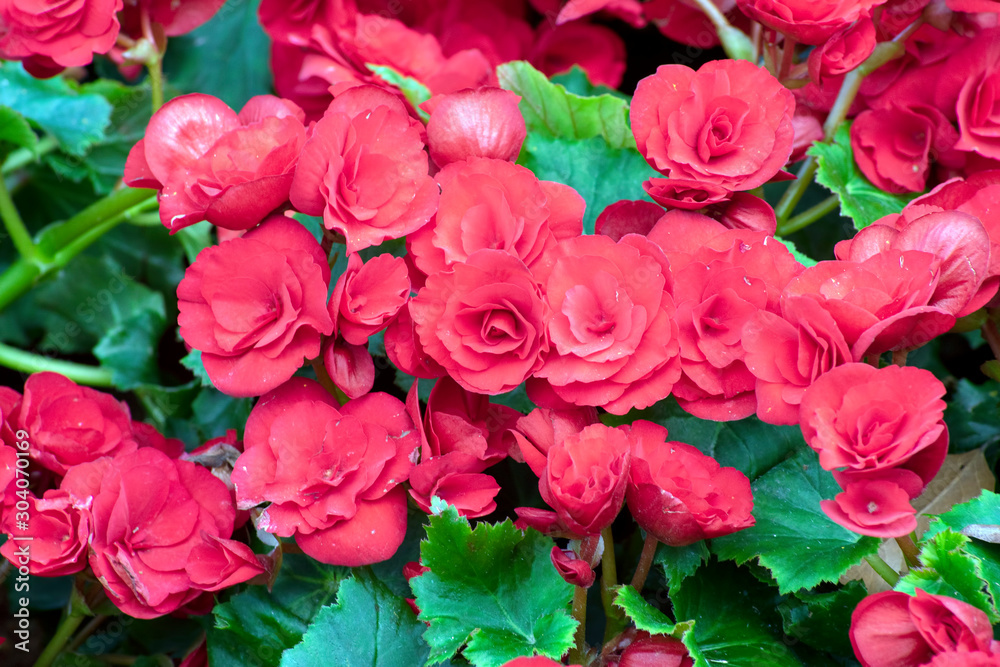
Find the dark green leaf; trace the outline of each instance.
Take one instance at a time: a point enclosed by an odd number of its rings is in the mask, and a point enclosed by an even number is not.
[[[765,424],[755,417],[733,422],[717,422],[699,419],[683,411],[673,398],[668,398],[645,410],[633,410],[623,417],[605,414],[602,418],[606,424],[615,426],[632,422],[637,419],[645,419],[665,426],[668,430],[670,440],[691,444],[704,453],[714,458],[722,465],[739,469],[752,481],[786,458],[790,453],[805,447],[799,428],[794,426],[776,426]]]
[[[299,643],[309,624],[321,607],[332,602],[342,579],[346,576],[346,569],[322,564],[304,555],[284,554],[281,570],[270,593],[264,587],[254,586],[214,609],[215,627],[208,630],[208,651],[210,663],[214,665],[239,665],[243,667],[277,667],[283,651]]]
[[[710,555],[704,541],[700,541],[684,547],[673,547],[663,544],[659,544],[653,561],[663,567],[669,589],[673,590],[687,577],[695,573],[703,563],[708,561]]]
[[[0,105],[13,109],[46,132],[54,136],[63,150],[74,155],[82,155],[90,145],[102,139],[109,124],[112,110],[111,104],[99,94],[82,93],[70,86],[65,79],[57,77],[43,80],[37,79],[28,74],[18,62],[0,63]]]
[[[820,468],[817,454],[810,449],[804,449],[791,459],[776,466],[752,484],[756,524],[752,527],[712,541],[712,551],[722,558],[743,563],[755,557],[772,572],[782,593],[811,588],[824,581],[837,581],[842,574],[866,556],[877,552],[879,540],[858,535],[836,524],[823,513],[819,505],[821,500],[831,498],[841,490],[830,473]]]
[[[213,387],[204,387],[192,404],[192,408],[194,416],[193,422],[201,431],[210,438],[224,435],[228,429],[234,429],[241,435],[253,404],[253,398],[236,398],[225,395]]]
[[[785,238],[777,238],[788,250],[798,262],[804,266],[809,267],[816,265],[817,261],[809,257],[800,251],[798,249],[793,242]]]
[[[1000,528],[1000,494],[984,489],[979,496],[966,502],[954,506],[947,512],[938,516],[924,537],[926,539],[947,528],[974,538],[995,544],[1000,542],[996,537],[994,529]]]
[[[516,657],[538,654],[557,659],[571,646],[576,623],[567,612],[574,589],[558,575],[550,560],[551,540],[532,530],[519,532],[509,520],[495,525],[480,523],[473,532],[468,521],[450,506],[430,518],[426,540],[421,545],[421,562],[432,570],[410,581],[422,620],[431,623],[424,636],[431,647],[430,664],[437,664],[451,657],[465,644],[464,656],[477,667],[497,667]]]
[[[997,417],[1000,412],[1000,385],[991,381],[981,385],[977,385],[964,378],[959,380],[951,396],[944,415],[949,431],[950,446],[953,453],[963,452],[1000,441],[1000,421]]]
[[[425,627],[416,617],[404,600],[395,596],[376,579],[355,577],[342,582],[339,588],[336,604],[322,608],[298,645],[284,653],[280,663],[281,667],[396,667],[406,665],[419,666],[427,657],[429,650],[421,637]]]
[[[157,348],[165,327],[165,317],[162,312],[147,309],[126,317],[118,322],[105,333],[93,350],[93,354],[100,360],[101,365],[112,370],[112,382],[119,390],[129,390],[145,383],[154,383],[158,381],[159,375]]]
[[[549,136],[531,131],[522,147],[519,163],[532,170],[539,179],[559,182],[573,187],[585,200],[584,233],[592,235],[597,217],[609,205],[623,199],[648,199],[642,187],[643,181],[658,175],[634,148],[612,148],[601,136],[582,140]]]
[[[855,607],[867,594],[865,587],[860,581],[851,581],[845,586],[834,591],[821,593],[804,591],[786,599],[777,607],[783,619],[784,633],[819,650],[851,656],[852,650],[848,633],[852,614]]]
[[[801,667],[802,663],[782,638],[782,625],[774,606],[779,600],[775,590],[761,583],[745,570],[730,563],[713,562],[686,580],[670,595],[678,621],[694,621],[693,632],[686,633],[682,639],[695,661],[695,667],[706,667],[717,665],[766,665],[770,667]]]
[[[181,358],[180,363],[186,368],[191,371],[197,381],[204,387],[214,387],[204,367],[201,356],[202,354],[200,350],[192,349],[187,355]]]
[[[229,0],[212,19],[187,35],[171,38],[164,64],[165,75],[169,84],[183,92],[198,92],[216,96],[238,112],[252,96],[271,93],[272,83],[270,67],[270,41],[257,20],[258,0]]]
[[[861,230],[883,216],[898,212],[918,194],[896,195],[884,192],[867,180],[855,163],[850,140],[850,123],[843,123],[837,131],[832,144],[814,143],[807,153],[817,158],[816,181],[840,197],[842,215],[853,219],[856,229]]]
[[[969,552],[970,538],[946,528],[921,543],[919,558],[921,566],[912,570],[900,580],[895,589],[912,595],[917,587],[929,593],[957,598],[983,610],[994,624],[1000,620],[1000,616],[991,589],[991,584],[983,570],[981,559]]]

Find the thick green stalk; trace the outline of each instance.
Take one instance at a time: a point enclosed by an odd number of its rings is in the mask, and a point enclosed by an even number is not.
[[[89,239],[85,245],[89,245],[101,235],[130,215],[154,208],[156,191],[142,188],[125,188],[116,191],[91,205],[76,215],[57,226],[44,232],[39,240],[39,249],[46,257],[52,257],[72,244],[78,243],[83,239]]]
[[[21,257],[30,259],[35,257],[36,249],[31,237],[15,205],[2,176],[0,176],[0,217],[14,245]]]
[[[61,360],[25,351],[0,343],[0,365],[8,368],[26,373],[33,373],[47,371],[59,373],[73,380],[79,384],[102,387],[112,387],[112,381],[111,372],[105,369]]]
[[[21,148],[11,152],[0,167],[0,174],[9,174],[38,160],[38,158],[57,149],[59,145],[57,140],[51,136],[46,136],[39,140],[33,149]]]
[[[606,621],[604,638],[605,642],[618,635],[627,625],[624,612],[613,604],[618,590],[616,561],[614,545],[614,540],[610,525],[601,532],[604,545],[601,564],[601,598],[606,617]]]
[[[831,196],[801,213],[793,217],[785,223],[778,226],[777,235],[783,237],[802,229],[825,216],[839,207],[839,198],[836,194]]]
[[[891,587],[895,587],[899,579],[898,573],[894,570],[880,557],[876,553],[864,558],[877,574]]]

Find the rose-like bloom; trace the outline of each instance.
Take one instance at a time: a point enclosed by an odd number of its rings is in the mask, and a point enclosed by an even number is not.
[[[561,242],[553,253],[554,263],[536,270],[536,277],[543,282],[551,315],[547,326],[552,348],[535,377],[543,379],[561,400],[577,405],[599,406],[615,414],[624,414],[634,407],[645,408],[666,397],[680,376],[678,330],[674,318],[673,283],[667,258],[655,244],[638,235],[627,235],[616,243],[606,236],[583,236]]]
[[[729,189],[711,182],[688,178],[659,178],[655,177],[646,180],[643,184],[643,189],[655,202],[668,209],[698,210],[711,205],[725,201],[731,194]]]
[[[402,486],[412,467],[411,456],[419,445],[419,438],[402,402],[384,393],[371,393],[340,406],[318,383],[305,379],[293,379],[261,398],[249,415],[242,453],[232,474],[239,509],[247,509],[270,502],[257,521],[257,528],[284,537],[293,537],[305,553],[324,563],[349,566],[370,564],[390,558],[402,542],[406,525],[406,495]]]
[[[385,328],[407,302],[411,288],[407,268],[403,259],[384,253],[364,263],[359,255],[351,254],[348,258],[348,267],[338,279],[328,304],[328,309],[338,335],[352,345],[366,345],[369,337]]]
[[[410,473],[410,494],[420,508],[429,513],[432,498],[437,496],[456,507],[460,514],[472,518],[488,514],[497,508],[494,499],[500,488],[495,479],[482,472],[507,456],[507,445],[504,441],[504,435],[522,415],[514,409],[498,404],[491,404],[487,397],[466,391],[451,378],[443,377],[435,385],[428,399],[424,417],[420,417],[418,391],[419,381],[415,380],[407,396],[407,412],[417,427],[421,443],[419,462]]]
[[[16,503],[23,500],[12,488],[4,499],[3,520],[0,530],[8,536],[8,540],[0,548],[0,553],[16,566],[19,565],[17,552],[24,542],[15,541],[15,537],[30,537],[30,558],[27,565],[32,575],[53,577],[74,574],[86,568],[87,545],[91,529],[90,516],[74,505],[73,500],[65,490],[47,489],[42,499],[28,493],[26,501],[29,505],[27,527],[21,522],[16,520],[21,513],[16,510]]]
[[[548,260],[548,255],[558,241],[581,235],[585,202],[570,186],[540,180],[528,169],[504,160],[474,158],[448,165],[435,176],[442,192],[439,207],[433,222],[407,237],[407,247],[416,267],[427,275],[447,270],[457,262],[466,261],[471,254],[480,249],[498,249],[507,251],[521,260],[532,270],[540,263]]]
[[[792,296],[781,301],[781,315],[760,310],[744,325],[741,342],[744,349],[746,366],[757,379],[755,386],[757,417],[768,424],[798,424],[800,402],[805,392],[819,376],[838,366],[855,361],[845,339],[836,322],[817,300],[807,296]]]
[[[526,135],[526,125],[518,106],[520,97],[509,91],[492,87],[485,87],[474,90],[469,89],[432,98],[424,105],[431,108],[427,131],[429,153],[434,161],[442,167],[449,163],[476,157],[491,158],[510,161],[516,160]]]
[[[291,377],[304,361],[320,355],[320,336],[332,333],[333,323],[325,305],[330,269],[319,243],[300,223],[283,216],[275,216],[243,236],[203,250],[188,269],[177,290],[178,298],[180,334],[187,344],[202,352],[202,360],[213,385],[230,396],[258,396],[276,387]]]
[[[527,60],[547,77],[566,72],[574,65],[581,67],[593,83],[615,89],[621,84],[625,68],[625,45],[617,33],[604,26],[578,21],[553,26],[549,21],[544,21],[537,27],[535,44]]]
[[[161,451],[171,458],[178,458],[185,453],[185,447],[184,442],[176,438],[167,438],[163,435],[152,425],[133,420],[131,424],[133,436],[137,443],[138,447],[152,447]]]
[[[287,201],[295,166],[305,141],[304,112],[294,103],[271,96],[258,96],[251,99],[238,114],[217,98],[201,94],[189,94],[170,100],[151,118],[144,137],[131,149],[125,168],[124,180],[130,186],[158,189],[161,221],[172,232],[204,220],[223,228],[238,230],[250,229]]]
[[[822,2],[812,2],[808,0],[737,0],[740,10],[750,18],[801,43],[816,45],[823,43],[835,33],[858,20],[868,15],[873,7],[883,4],[886,0],[829,0]]]
[[[91,63],[94,53],[105,53],[113,47],[120,31],[116,13],[122,9],[122,0],[71,0],[54,7],[51,3],[35,1],[1,0],[0,8],[0,59],[24,60],[28,70],[40,76],[53,76],[65,67],[84,66]]]
[[[981,651],[971,652],[949,652],[937,654],[930,662],[926,663],[925,667],[1000,667],[1000,654],[989,653]]]
[[[679,640],[664,635],[653,635],[640,631],[634,641],[623,651],[618,663],[618,667],[683,667],[693,667],[693,660],[689,655],[686,646]]]
[[[137,448],[128,406],[108,394],[78,385],[64,376],[49,371],[32,374],[25,382],[24,394],[18,407],[5,416],[12,430],[25,429],[30,435],[30,457],[44,467],[63,476],[71,467],[106,456],[117,456],[134,452]]]
[[[539,478],[539,489],[542,499],[554,510],[555,516],[550,518],[551,526],[578,538],[597,535],[616,518],[624,501],[631,457],[629,439],[624,431],[593,423],[577,432],[571,432],[554,441],[547,451],[539,448],[517,431],[513,432],[524,459]],[[544,521],[546,512],[518,507],[519,523],[539,527]]]
[[[350,398],[357,398],[369,392],[374,387],[375,373],[374,361],[368,350],[367,342],[357,345],[347,342],[342,338],[338,337],[329,340],[323,353],[324,366],[334,384]]]
[[[820,507],[828,517],[840,525],[859,534],[883,538],[900,537],[907,535],[917,529],[916,511],[910,503],[911,495],[902,486],[888,479],[863,479],[848,482],[843,493],[838,494],[834,500],[824,500],[820,502]]]
[[[183,459],[196,463],[210,470],[214,476],[222,481],[230,491],[234,507],[236,504],[235,489],[231,476],[236,461],[243,450],[243,442],[239,440],[235,429],[229,429],[224,436],[217,437],[209,440],[199,447],[188,453],[183,454]],[[235,521],[235,528],[241,528],[249,518],[249,512],[238,510]]]
[[[753,526],[755,521],[752,515],[753,501],[749,479],[736,468],[720,466],[716,460],[688,444],[667,441],[668,431],[662,426],[643,420],[637,420],[630,425],[619,427],[628,433],[632,448],[632,466],[626,496],[629,509],[639,525],[659,541],[671,546],[685,546],[701,540],[722,536]]]
[[[937,654],[949,652],[989,652],[1000,647],[993,639],[992,627],[985,613],[972,605],[949,597],[929,594],[918,588],[914,597],[897,591],[887,591],[866,597],[857,606],[852,614],[850,636],[855,655],[864,667],[895,667],[901,665],[925,665]]]
[[[963,317],[981,308],[996,294],[1000,270],[1000,258],[992,257],[990,235],[981,221],[973,215],[959,211],[940,211],[920,205],[910,205],[900,215],[889,215],[857,233],[853,239],[840,242],[835,246],[838,259],[861,262],[885,250],[918,251],[932,254],[937,260],[932,268],[935,287],[927,300],[927,305]]]
[[[778,313],[782,290],[803,268],[780,242],[763,232],[727,228],[707,216],[683,211],[670,211],[658,222],[647,238],[662,247],[668,257],[674,277],[674,299],[676,303],[682,377],[674,386],[673,393],[682,408],[700,418],[721,421],[741,419],[754,413],[757,404],[754,392],[756,379],[746,366],[742,339],[744,327],[760,310]]]
[[[863,363],[851,363],[836,368],[819,377],[803,395],[800,407],[800,425],[805,441],[819,453],[820,465],[826,470],[845,469],[855,480],[888,468],[901,468],[917,474],[925,486],[942,466],[948,445],[948,431],[943,419],[945,386],[931,373],[921,368],[890,366],[878,369]]]
[[[72,468],[60,486],[89,516],[91,527],[89,563],[111,600],[123,612],[137,618],[152,618],[167,614],[195,600],[206,591],[216,591],[247,580],[265,571],[249,546],[231,539],[236,511],[227,487],[208,470],[188,461],[171,459],[156,449],[147,447],[123,456],[102,459]]]
[[[927,181],[931,156],[938,156],[952,149],[958,139],[958,134],[940,111],[929,105],[909,105],[905,107],[895,104],[887,107],[867,110],[858,115],[851,127],[851,142],[859,169],[878,187],[890,193],[917,192],[924,190]]]
[[[876,45],[876,32],[874,22],[866,17],[840,30],[810,52],[808,62],[810,76],[815,83],[820,84],[824,78],[842,75],[856,68],[872,53]]]
[[[428,174],[429,165],[421,137],[422,124],[410,117],[400,99],[380,88],[365,85],[349,89],[334,100],[304,146],[291,188],[291,201],[298,210],[309,215],[322,216],[326,227],[344,234],[349,254],[386,240],[402,237],[424,226],[437,209],[439,189]]]
[[[915,250],[896,250],[889,247],[860,262],[844,261],[823,261],[807,269],[786,285],[785,296],[803,295],[818,299],[822,306],[832,315],[856,359],[889,351],[908,350],[921,346],[953,327],[956,318],[950,307],[956,302],[936,304],[929,303],[936,292],[940,276],[941,261],[933,253]]]
[[[793,140],[792,118],[795,106],[794,97],[779,81],[764,69],[745,61],[725,60],[707,62],[697,72],[683,65],[661,65],[655,74],[639,82],[630,109],[631,125],[640,151],[650,165],[672,179],[685,179],[733,191],[749,190],[762,185],[778,174],[789,158]]]
[[[467,390],[492,395],[512,390],[540,368],[550,343],[544,326],[548,318],[548,308],[542,298],[541,289],[523,262],[505,251],[486,249],[471,254],[465,263],[455,264],[451,270],[428,277],[426,284],[408,304],[422,348]]]
[[[972,151],[987,158],[1000,159],[1000,119],[998,119],[994,100],[1000,95],[1000,29],[994,28],[982,31],[949,61],[949,73],[938,89],[938,101],[950,116],[950,103],[954,100],[954,117],[957,118],[960,135],[956,148],[965,151]]]
[[[404,306],[386,328],[384,336],[386,355],[397,369],[416,378],[430,379],[447,375],[447,371],[425,352],[415,331],[409,308]]]
[[[549,555],[553,565],[562,578],[568,583],[583,588],[588,588],[594,583],[595,574],[589,563],[577,557],[571,549],[563,549],[554,545]]]
[[[534,656],[532,657],[518,657],[504,664],[502,667],[562,667],[562,663],[543,656]],[[571,665],[568,667],[579,667],[579,665]]]
[[[718,35],[715,27],[701,9],[691,0],[647,0],[642,6],[645,17],[658,28],[661,33],[669,39],[678,43],[703,49],[719,45]],[[712,0],[722,13],[732,16],[735,12],[736,0]]]

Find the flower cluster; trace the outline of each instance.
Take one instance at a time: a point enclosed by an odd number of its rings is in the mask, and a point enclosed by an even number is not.
[[[265,573],[263,561],[244,543],[232,539],[238,513],[232,492],[210,469],[196,463],[179,440],[166,438],[151,426],[131,419],[128,406],[110,395],[78,385],[58,374],[43,372],[28,377],[22,394],[0,387],[0,461],[5,462],[0,528],[9,537],[31,537],[28,569],[32,575],[59,576],[88,570],[103,586],[109,599],[122,611],[137,618],[153,618],[179,610],[203,614],[211,593]],[[16,564],[22,541],[8,539],[0,549],[0,554]]]

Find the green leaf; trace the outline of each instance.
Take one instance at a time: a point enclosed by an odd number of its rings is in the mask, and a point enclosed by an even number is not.
[[[426,539],[421,545],[421,562],[432,570],[410,581],[422,620],[431,623],[424,636],[431,648],[429,666],[449,658],[468,642],[463,654],[476,667],[497,667],[516,657],[538,654],[557,659],[572,645],[576,622],[567,612],[574,589],[559,576],[550,560],[552,541],[533,530],[519,532],[509,520],[495,525],[481,523],[472,531],[467,519],[460,517],[454,507],[449,507],[438,515],[431,516]]]
[[[672,397],[661,401],[648,409],[630,411],[626,416],[602,415],[602,422],[612,426],[631,423],[637,419],[645,419],[665,426],[668,430],[670,440],[691,444],[704,453],[714,458],[722,465],[739,469],[752,481],[786,458],[791,453],[805,447],[799,427],[793,426],[777,426],[766,424],[754,417],[732,422],[717,422],[699,419],[683,411]]]
[[[835,582],[848,569],[866,556],[877,552],[879,540],[851,532],[832,521],[820,510],[820,500],[831,498],[841,490],[830,473],[820,468],[817,454],[810,449],[804,449],[791,459],[776,466],[752,484],[756,524],[752,527],[712,541],[712,551],[721,558],[742,563],[756,557],[774,576],[782,593],[811,588],[824,581]]]
[[[182,92],[200,92],[218,97],[237,112],[254,95],[271,93],[272,81],[270,66],[270,41],[257,19],[258,0],[229,0],[211,20],[188,34],[172,38],[164,62],[164,72],[168,83]]]
[[[572,187],[584,198],[586,205],[583,226],[585,234],[593,234],[597,217],[609,205],[623,199],[648,199],[641,183],[657,174],[634,148],[613,148],[602,138],[577,139],[548,136],[538,132],[529,132],[522,149],[518,162],[533,171],[539,179],[558,182]]]
[[[112,372],[112,381],[115,387],[121,390],[129,390],[146,383],[156,383],[159,378],[158,346],[166,325],[161,301],[159,310],[147,309],[136,312],[117,321],[104,335],[93,349],[93,353],[100,361],[102,366],[109,368]],[[150,293],[158,296],[162,296],[155,292]]]
[[[944,415],[949,431],[950,448],[954,453],[967,451],[1000,441],[1000,420],[996,419],[1000,411],[1000,385],[991,381],[981,385],[977,385],[964,378],[959,380],[951,395]]]
[[[936,595],[944,595],[962,600],[986,612],[992,623],[1000,622],[1000,614],[988,587],[990,582],[985,577],[980,559],[968,552],[969,538],[950,529],[944,529],[923,542],[919,557],[921,566],[912,570],[896,584],[895,590],[913,594],[917,588]]]
[[[8,106],[0,106],[0,162],[11,147],[18,147],[33,150],[37,144],[38,139],[27,120],[18,112]]]
[[[992,543],[1000,543],[1000,536],[998,532],[1000,527],[1000,494],[987,490],[983,490],[979,496],[966,502],[954,506],[947,512],[938,516],[924,537],[928,538],[948,528],[965,535]]]
[[[202,387],[213,387],[210,379],[204,367],[201,356],[202,354],[200,350],[192,349],[188,354],[180,359],[181,365],[190,370]]]
[[[322,564],[306,556],[297,554],[285,554],[280,572],[270,593],[264,587],[254,586],[214,609],[215,626],[207,632],[209,662],[214,665],[239,665],[243,667],[278,667],[283,651],[299,643],[319,609],[332,601],[342,580],[348,574],[346,569]]]
[[[696,575],[687,579],[670,595],[677,621],[694,621],[693,630],[682,638],[695,662],[695,667],[707,667],[717,665],[766,665],[770,667],[799,667],[803,664],[781,638],[782,626],[780,618],[775,611],[775,605],[779,600],[774,589],[760,582],[745,570],[730,563],[713,563],[698,570]]]
[[[37,79],[28,74],[18,62],[0,63],[0,80],[4,85],[0,86],[0,105],[14,110],[46,132],[54,136],[63,150],[74,155],[81,155],[94,143],[104,138],[106,129],[109,125],[112,108],[110,103],[100,95],[91,93],[82,93],[69,85],[65,79],[57,77],[43,80]]]
[[[429,118],[429,114],[419,107],[422,103],[427,101],[431,96],[429,89],[417,79],[404,75],[390,66],[365,63],[369,70],[376,74],[387,83],[398,88],[416,111],[425,124]]]
[[[199,429],[210,437],[223,436],[228,429],[234,429],[241,435],[254,403],[253,398],[236,398],[225,395],[213,387],[204,387],[192,404],[193,416],[193,421]]]
[[[784,245],[797,261],[804,266],[807,267],[815,266],[817,261],[809,257],[798,249],[793,242],[785,238],[776,238],[780,243]]]
[[[783,601],[777,608],[783,619],[783,627],[786,634],[819,650],[851,656],[852,650],[848,633],[853,611],[857,605],[867,594],[865,586],[859,581],[851,581],[845,586],[834,591],[821,593],[809,591],[803,591]]]
[[[574,64],[571,69],[563,73],[551,76],[549,80],[553,83],[562,86],[569,93],[582,97],[592,97],[606,94],[620,98],[628,102],[631,98],[624,93],[603,85],[596,85],[591,82],[585,71],[578,65]]]
[[[611,149],[627,148],[636,149],[636,144],[628,124],[628,103],[620,98],[610,95],[584,97],[570,93],[563,87],[550,82],[543,74],[524,61],[514,61],[500,65],[496,70],[501,87],[512,91],[521,97],[520,107],[530,133],[546,134],[550,137],[576,140],[602,137]]]
[[[614,604],[624,610],[637,629],[654,634],[664,634],[680,639],[694,627],[694,622],[688,621],[681,623],[675,623],[643,598],[632,586],[624,585],[619,588]]]
[[[674,590],[686,578],[694,574],[704,562],[708,561],[710,557],[709,551],[704,541],[700,541],[684,547],[673,547],[660,543],[654,556],[654,563],[662,565],[669,589]]]
[[[128,154],[136,142],[143,138],[147,124],[152,114],[151,95],[148,84],[132,87],[113,81],[102,79],[83,87],[84,92],[102,95],[112,106],[110,124],[104,137],[93,144],[82,159],[74,162],[79,168],[82,176],[88,178],[98,194],[108,194],[121,180]],[[64,156],[49,156],[54,161]]]
[[[363,667],[395,667],[405,665],[419,666],[426,658],[429,651],[421,636],[425,628],[418,620],[404,600],[395,596],[376,579],[356,577],[342,582],[339,588],[336,604],[322,608],[298,645],[284,653],[280,663],[281,667]]]
[[[902,195],[889,194],[876,187],[861,173],[854,160],[850,139],[850,123],[844,123],[839,127],[831,144],[816,143],[808,150],[808,154],[817,157],[816,181],[840,197],[841,214],[852,219],[857,230],[863,229],[885,215],[899,213],[908,202],[916,197],[918,193]]]

